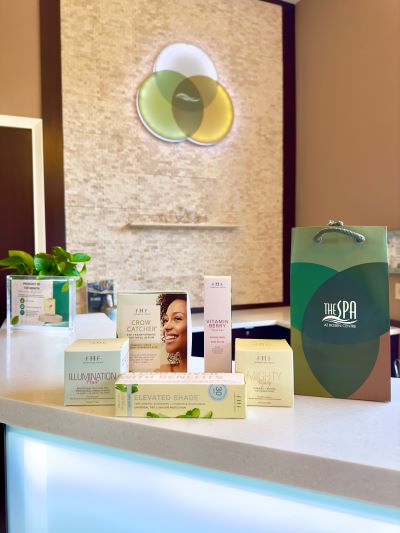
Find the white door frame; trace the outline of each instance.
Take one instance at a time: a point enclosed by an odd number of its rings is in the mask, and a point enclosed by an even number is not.
[[[42,119],[17,116],[4,115],[0,115],[0,126],[24,129],[30,129],[32,136],[32,164],[33,186],[34,229],[34,241],[35,253],[42,252],[46,252],[45,210],[44,187],[43,139]]]

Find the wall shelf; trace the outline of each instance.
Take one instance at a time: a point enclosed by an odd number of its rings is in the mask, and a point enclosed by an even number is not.
[[[199,223],[128,223],[124,228],[134,229],[136,228],[139,229],[151,228],[164,229],[172,228],[187,229],[238,229],[240,226],[236,224],[221,224]]]

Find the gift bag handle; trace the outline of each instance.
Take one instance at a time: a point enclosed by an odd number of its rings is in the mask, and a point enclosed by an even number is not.
[[[354,238],[357,243],[362,243],[366,240],[364,235],[349,229],[345,228],[342,221],[332,221],[331,219],[326,227],[321,230],[315,235],[313,240],[317,243],[321,243],[324,234],[333,232],[340,233],[347,236]]]

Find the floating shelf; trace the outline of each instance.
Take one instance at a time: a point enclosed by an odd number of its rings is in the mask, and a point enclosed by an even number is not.
[[[237,229],[241,226],[234,224],[220,224],[198,223],[129,223],[124,227],[129,228],[151,228],[166,229],[170,228],[193,229]]]

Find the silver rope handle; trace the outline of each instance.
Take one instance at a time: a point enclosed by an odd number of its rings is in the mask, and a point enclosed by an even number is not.
[[[342,221],[335,221],[331,220],[326,227],[321,230],[315,235],[313,240],[317,243],[321,243],[323,236],[327,233],[340,233],[347,236],[354,238],[357,243],[362,243],[366,240],[365,236],[359,233],[349,229],[345,228]]]

